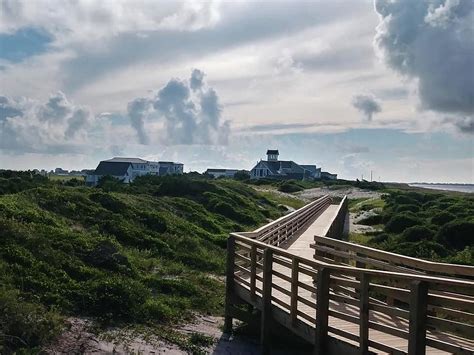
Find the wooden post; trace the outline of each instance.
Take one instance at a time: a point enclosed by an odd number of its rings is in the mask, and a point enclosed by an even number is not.
[[[330,270],[324,267],[318,270],[317,281],[316,304],[316,316],[315,345],[314,354],[327,354],[327,347],[329,307],[329,294],[330,274]]]
[[[318,237],[320,236],[315,235],[314,239],[315,243],[314,245],[315,245],[314,259],[318,260],[322,260],[319,258],[321,258],[325,255],[319,250],[318,249]]]
[[[292,325],[295,326],[297,318],[298,293],[298,284],[299,264],[299,260],[295,257],[292,258],[291,285],[291,307],[290,311],[291,321]]]
[[[272,283],[272,273],[273,251],[268,248],[264,250],[263,269],[263,278],[262,301],[263,303],[261,319],[261,338],[262,354],[270,354],[271,336],[271,324],[272,320],[271,311]]]
[[[251,273],[250,278],[250,288],[251,298],[255,300],[256,294],[256,288],[257,258],[257,250],[256,245],[252,245],[250,259],[251,257],[250,270]]]
[[[226,276],[226,287],[225,310],[224,333],[232,333],[232,324],[233,320],[231,315],[232,301],[234,293],[234,276],[235,254],[235,239],[231,234],[227,241],[227,253]]]
[[[361,354],[368,354],[369,332],[369,275],[363,273],[360,278],[360,316],[359,314],[360,321],[360,327],[359,336],[360,342],[359,346]]]
[[[428,283],[424,281],[412,281],[410,288],[410,304],[409,329],[408,350],[408,354],[413,355],[424,355],[426,351],[426,322],[428,298]]]

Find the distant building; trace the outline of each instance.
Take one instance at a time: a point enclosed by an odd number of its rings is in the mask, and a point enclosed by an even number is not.
[[[321,168],[317,168],[316,165],[300,165],[293,161],[285,161],[279,160],[279,150],[267,150],[267,160],[261,160],[251,171],[249,176],[253,179],[269,178],[272,179],[285,179],[308,180],[321,179]]]
[[[321,172],[321,179],[324,180],[337,180],[337,174],[333,174],[328,172],[323,172],[325,171]]]
[[[215,178],[224,177],[231,178],[235,177],[233,176],[240,170],[234,169],[207,169],[204,173],[204,174],[212,176]]]
[[[56,168],[54,171],[55,174],[60,175],[64,175],[68,174],[68,170],[65,170],[61,168]]]
[[[181,163],[159,161],[157,162],[149,161],[138,158],[132,158],[114,157],[114,158],[100,162],[95,170],[86,176],[86,184],[93,186],[97,184],[100,178],[104,176],[111,176],[125,183],[131,183],[137,176],[150,175],[158,175],[156,176],[183,174],[183,164]]]
[[[310,171],[313,176],[314,179],[321,179],[321,168],[317,168],[316,165],[302,165],[300,166],[306,170]]]

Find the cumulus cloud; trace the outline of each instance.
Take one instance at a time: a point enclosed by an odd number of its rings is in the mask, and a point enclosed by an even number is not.
[[[57,153],[74,151],[85,132],[91,121],[91,115],[88,109],[71,103],[62,92],[56,92],[44,103],[24,97],[12,98],[5,96],[0,96],[0,150],[15,152],[53,152]]]
[[[149,142],[148,136],[145,130],[144,123],[145,118],[146,118],[151,107],[151,103],[149,99],[143,98],[137,98],[129,103],[127,107],[128,114],[130,118],[132,126],[136,131],[138,136],[139,142],[142,144],[148,144]]]
[[[352,100],[352,105],[361,112],[362,112],[368,121],[372,121],[373,115],[382,111],[382,107],[377,98],[372,94],[360,94],[354,96]]]
[[[441,123],[448,123],[453,124],[458,131],[462,133],[469,134],[474,134],[474,117],[472,116],[467,116],[463,117],[448,117],[443,119]]]
[[[149,136],[145,127],[146,121],[152,121],[157,120],[163,123],[164,131],[160,131],[158,140],[168,144],[226,144],[230,131],[230,122],[222,120],[222,108],[216,91],[205,83],[204,78],[205,74],[198,69],[194,69],[189,80],[172,79],[152,98],[136,98],[128,104],[128,113],[133,127],[137,132],[140,143],[145,144],[149,143]]]
[[[389,67],[407,77],[417,79],[421,108],[451,114],[458,117],[461,123],[466,115],[471,116],[474,111],[474,38],[473,34],[474,12],[474,2],[470,0],[444,0],[422,1],[398,0],[400,1],[375,0],[375,9],[380,17],[380,22],[377,27],[374,43],[382,58]]]

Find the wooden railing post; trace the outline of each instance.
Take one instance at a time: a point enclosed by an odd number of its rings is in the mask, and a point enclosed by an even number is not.
[[[292,260],[291,281],[291,306],[290,310],[291,322],[293,326],[295,326],[297,318],[298,293],[298,285],[299,279],[298,281],[299,267],[299,260],[293,256]]]
[[[272,249],[264,249],[263,270],[262,300],[263,304],[261,318],[261,338],[262,354],[270,354],[271,336],[271,324],[272,320],[271,309],[272,285],[272,273],[273,253]]]
[[[231,314],[232,301],[234,296],[234,279],[235,257],[235,239],[231,234],[227,241],[227,253],[226,276],[226,287],[225,310],[224,333],[232,333],[232,324],[233,320]]]
[[[408,355],[424,355],[426,351],[426,322],[427,314],[428,292],[428,283],[424,281],[412,281],[410,288],[410,305],[409,328],[408,351]]]
[[[256,294],[256,288],[257,258],[257,249],[256,245],[252,245],[251,250],[250,257],[251,261],[250,264],[250,272],[251,270],[250,279],[250,288],[251,298],[255,300]]]
[[[327,354],[328,321],[329,313],[329,295],[330,273],[330,269],[324,268],[324,267],[318,270],[317,280],[316,303],[316,313],[315,346],[315,354]]]
[[[360,278],[360,312],[359,316],[360,320],[359,339],[359,346],[361,354],[368,354],[369,332],[369,280],[370,278],[368,274],[363,273]]]

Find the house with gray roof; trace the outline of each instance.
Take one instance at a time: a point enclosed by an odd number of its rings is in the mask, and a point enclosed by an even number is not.
[[[114,158],[102,161],[99,164],[95,170],[86,176],[86,185],[96,186],[100,178],[104,176],[111,176],[125,183],[131,183],[137,176],[150,175],[158,175],[156,176],[183,174],[183,164],[174,162],[164,161],[148,161],[140,158],[114,157]]]
[[[292,161],[279,160],[279,150],[267,150],[267,160],[260,160],[251,171],[250,174],[251,179],[259,179],[263,178],[287,180],[291,179],[300,180],[313,180],[321,178],[321,168],[317,168],[316,165],[302,165]]]
[[[239,170],[237,169],[229,169],[213,168],[209,168],[203,173],[206,175],[213,176],[211,177],[217,178],[222,177],[233,178],[235,175]]]

